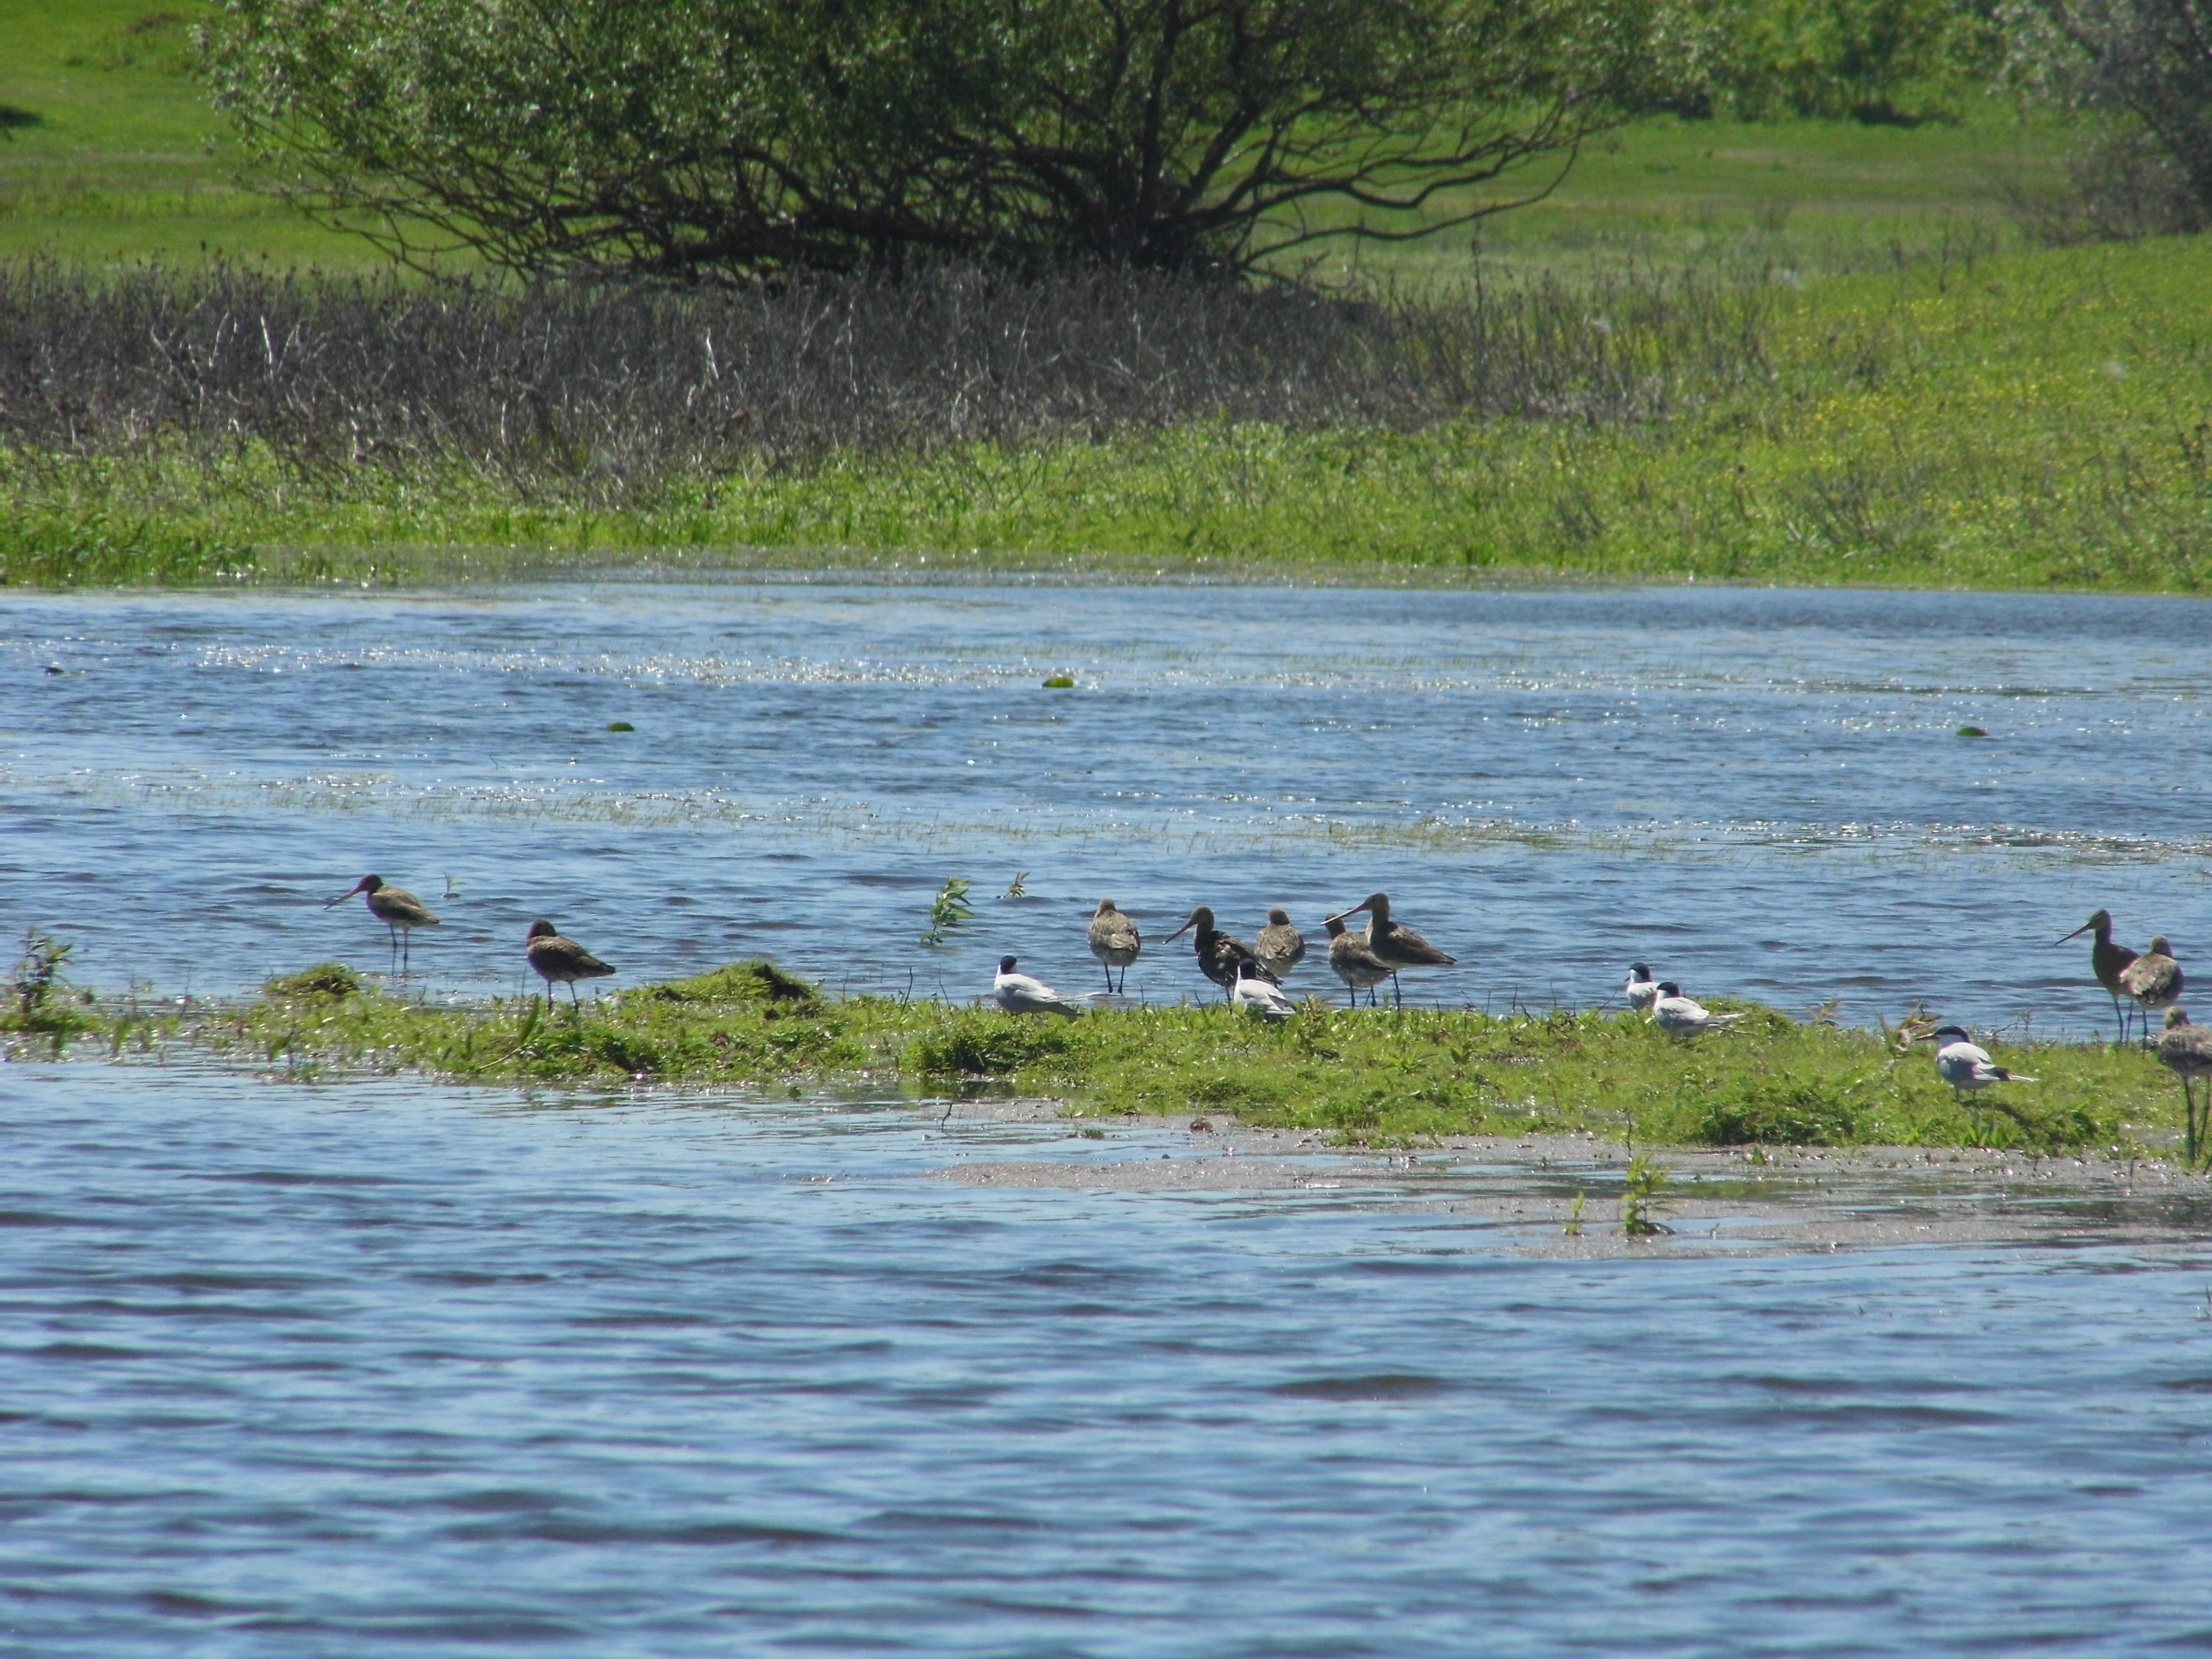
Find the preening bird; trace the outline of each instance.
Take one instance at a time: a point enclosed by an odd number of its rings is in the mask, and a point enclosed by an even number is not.
[[[2109,911],[2101,908],[2094,912],[2084,925],[2056,941],[2062,944],[2088,932],[2094,934],[2090,961],[2094,975],[2112,997],[2122,1042],[2125,1039],[2128,1020],[2120,1000],[2126,992],[2121,979],[2122,973],[2136,960],[2136,952],[2112,941],[2112,921]]]
[[[367,874],[351,889],[325,902],[325,909],[335,906],[358,892],[365,895],[365,902],[372,914],[390,929],[394,954],[399,957],[404,974],[410,961],[410,935],[415,927],[441,926],[440,918],[413,894],[386,884],[379,874]]]
[[[1112,898],[1101,898],[1088,928],[1089,948],[1105,969],[1109,994],[1126,990],[1126,970],[1137,958],[1142,948],[1141,936],[1131,918],[1117,909]],[[1122,969],[1121,983],[1117,988],[1113,971],[1116,968]]]
[[[1303,933],[1291,923],[1285,908],[1270,908],[1267,923],[1255,938],[1255,953],[1262,965],[1279,981],[1302,960],[1307,950]]]
[[[1188,921],[1164,942],[1170,942],[1186,932],[1194,933],[1194,946],[1201,971],[1211,981],[1226,992],[1234,992],[1241,964],[1248,962],[1258,966],[1262,975],[1273,981],[1273,976],[1251,948],[1231,935],[1215,928],[1213,914],[1208,906],[1195,907]]]
[[[600,959],[574,940],[560,934],[550,920],[540,918],[530,926],[525,948],[529,965],[547,985],[546,996],[550,1011],[550,992],[552,983],[566,983],[571,990],[572,1006],[578,1002],[574,985],[580,980],[611,976],[617,969]]]
[[[1294,1012],[1294,1006],[1277,984],[1262,976],[1263,971],[1256,963],[1240,963],[1239,975],[1231,993],[1231,1005],[1249,1013],[1273,1022],[1287,1018]]]
[[[1692,1036],[1711,1030],[1724,1028],[1745,1017],[1741,1013],[1715,1014],[1683,994],[1679,985],[1673,981],[1658,982],[1647,1022],[1656,1024],[1662,1030],[1672,1036]]]
[[[2039,1079],[2014,1073],[1996,1064],[1986,1050],[1972,1042],[1967,1030],[1955,1024],[1939,1027],[1926,1039],[1936,1042],[1935,1059],[1937,1073],[1961,1096],[2002,1082],[2033,1083]]]
[[[2203,1155],[2206,1119],[2212,1116],[2212,1088],[2208,1088],[2206,1099],[2200,1107],[2194,1093],[2194,1080],[2201,1077],[2212,1078],[2212,1028],[2192,1024],[2185,1011],[2176,1006],[2166,1011],[2164,1029],[2154,1052],[2160,1061],[2178,1075],[2184,1083],[2186,1125],[2185,1157],[2192,1168]]]
[[[1646,963],[1638,963],[1632,965],[1624,989],[1624,994],[1630,1008],[1634,1011],[1648,1012],[1659,994],[1659,986],[1652,977],[1651,970]]]
[[[1357,1007],[1358,991],[1368,989],[1371,1005],[1374,1000],[1373,988],[1390,977],[1390,967],[1375,956],[1367,944],[1365,933],[1350,933],[1340,916],[1330,916],[1324,921],[1329,938],[1328,954],[1330,968],[1347,987],[1352,1006]]]
[[[993,996],[999,1007],[1012,1014],[1050,1012],[1074,1018],[1081,1010],[1072,1001],[1031,976],[1017,972],[1017,957],[1008,955],[1001,957],[994,983]]]
[[[2166,1011],[2179,1001],[2185,988],[2185,975],[2172,953],[2166,935],[2154,936],[2148,951],[2134,958],[2118,975],[2122,988],[2147,1014]],[[2148,1018],[2144,1025],[2147,1036]]]

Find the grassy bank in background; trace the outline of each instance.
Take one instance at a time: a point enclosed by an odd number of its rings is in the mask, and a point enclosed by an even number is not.
[[[2172,1139],[2181,1121],[2180,1091],[2153,1059],[2131,1048],[2092,1044],[2010,1047],[1999,1057],[2041,1079],[1985,1094],[1971,1113],[1936,1077],[1924,1045],[1900,1055],[1884,1034],[1808,1024],[1747,1003],[1740,1026],[1689,1043],[1664,1036],[1638,1017],[1598,1012],[1509,1018],[1433,1009],[1351,1012],[1309,1000],[1291,1020],[1271,1026],[1221,1006],[1103,1010],[1073,1021],[1015,1018],[995,1010],[870,998],[834,1000],[765,964],[739,963],[696,978],[632,990],[574,1011],[532,1000],[457,1007],[416,1005],[378,993],[337,964],[273,981],[262,1000],[239,1009],[135,1018],[118,1006],[55,998],[14,1027],[40,1048],[63,1038],[122,1053],[180,1039],[236,1062],[311,1080],[415,1071],[458,1081],[583,1085],[639,1082],[797,1086],[897,1081],[916,1096],[1003,1091],[1061,1099],[1071,1115],[1215,1113],[1256,1124],[1326,1130],[1354,1143],[1392,1143],[1448,1133],[1585,1133],[1638,1145],[1889,1145],[2120,1149]]]
[[[733,546],[775,550],[775,563],[807,565],[819,548],[879,553],[938,550],[981,558],[1070,555],[1581,573],[1611,578],[1667,577],[2199,592],[2212,585],[2212,241],[2186,240],[2057,251],[1774,288],[1760,299],[1755,336],[1729,363],[1671,370],[1666,407],[1649,417],[1510,416],[1401,427],[1198,418],[1082,436],[765,458],[701,477],[677,471],[649,480],[578,467],[529,479],[456,461],[396,469],[325,457],[312,467],[283,461],[262,445],[189,453],[155,439],[130,453],[69,457],[19,447],[0,454],[0,579],[36,582],[404,577],[413,550],[490,548],[592,563],[667,550]]]

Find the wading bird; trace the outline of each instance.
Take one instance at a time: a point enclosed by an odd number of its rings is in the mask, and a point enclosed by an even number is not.
[[[1277,984],[1261,976],[1263,970],[1257,963],[1240,963],[1237,979],[1230,996],[1233,1006],[1250,1014],[1273,1022],[1288,1018],[1294,1012],[1294,1006]]]
[[[550,920],[540,918],[530,926],[525,950],[530,967],[546,984],[546,996],[549,1011],[550,986],[555,982],[566,983],[571,990],[572,1006],[578,1006],[575,981],[613,975],[617,970],[592,954],[577,942],[559,933]]]
[[[1741,1013],[1715,1014],[1684,994],[1674,981],[1659,981],[1646,1023],[1655,1023],[1669,1036],[1692,1036],[1711,1030],[1724,1028],[1745,1017]]]
[[[1255,941],[1255,954],[1278,981],[1295,968],[1306,953],[1306,945],[1303,934],[1291,924],[1285,910],[1277,908],[1269,909],[1267,925],[1259,931]]]
[[[1630,1008],[1637,1012],[1649,1012],[1659,994],[1659,988],[1648,964],[1638,963],[1632,964],[1624,988],[1624,994]]]
[[[1402,1001],[1396,974],[1403,968],[1455,964],[1455,958],[1429,943],[1419,934],[1394,922],[1388,895],[1378,892],[1329,920],[1340,921],[1346,916],[1364,911],[1370,916],[1364,939],[1370,952],[1390,969],[1395,1000]]]
[[[413,894],[385,884],[379,874],[366,874],[355,887],[325,902],[325,908],[336,906],[356,893],[364,894],[368,909],[390,929],[394,955],[399,958],[404,975],[409,965],[409,937],[415,927],[441,926],[440,918]]]
[[[2121,1041],[2125,1041],[2128,1018],[2120,1000],[2124,990],[2119,975],[2136,958],[2136,953],[2112,939],[2112,921],[2108,909],[2098,908],[2082,926],[2056,942],[2064,943],[2086,933],[2094,933],[2090,958],[2094,975],[2112,998],[2116,1018],[2119,1022]]]
[[[1242,963],[1250,963],[1258,967],[1262,975],[1273,981],[1273,977],[1249,945],[1214,927],[1214,915],[1208,906],[1195,907],[1188,921],[1164,942],[1170,942],[1186,932],[1193,932],[1194,949],[1202,974],[1226,992],[1233,992]]]
[[[2176,1006],[2166,1011],[2164,1030],[2154,1050],[2157,1059],[2179,1076],[2184,1083],[2186,1124],[2185,1148],[2186,1160],[2192,1168],[2203,1155],[2207,1117],[2212,1117],[2212,1087],[2209,1087],[2202,1109],[2195,1098],[2193,1083],[2199,1077],[2212,1078],[2212,1028],[2193,1025],[2185,1011]]]
[[[1999,1083],[2032,1083],[2039,1080],[1996,1066],[1986,1050],[1972,1042],[1968,1032],[1959,1025],[1945,1025],[1930,1033],[1926,1040],[1936,1042],[1935,1061],[1939,1076],[1960,1097]]]
[[[1364,933],[1347,932],[1340,917],[1330,916],[1325,923],[1330,939],[1328,954],[1331,969],[1347,987],[1352,1006],[1357,1007],[1358,991],[1369,990],[1370,1005],[1374,1002],[1374,988],[1389,978],[1392,970],[1369,949]]]
[[[1101,898],[1088,929],[1089,948],[1105,970],[1109,994],[1117,990],[1113,969],[1122,969],[1120,990],[1126,993],[1126,970],[1137,958],[1142,948],[1141,936],[1133,921],[1124,913],[1119,911],[1110,898]]]
[[[1079,1017],[1079,1008],[1056,991],[1031,976],[1017,972],[1017,957],[1008,954],[1000,959],[993,989],[993,999],[1002,1010],[1012,1014],[1050,1012],[1071,1018]]]
[[[2184,991],[2185,975],[2170,951],[2169,941],[2165,935],[2154,936],[2148,950],[2122,969],[2118,976],[2122,989],[2144,1010],[2143,1031],[2148,1044],[2148,1015],[2165,1012],[2179,1001]]]

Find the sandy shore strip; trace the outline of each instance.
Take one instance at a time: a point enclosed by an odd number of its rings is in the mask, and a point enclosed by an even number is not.
[[[931,1172],[939,1178],[975,1187],[1163,1194],[1248,1194],[1280,1202],[1447,1216],[1498,1231],[1499,1245],[1521,1254],[1573,1257],[1754,1251],[1817,1252],[1904,1245],[2183,1243],[2212,1238],[2212,1182],[2163,1159],[1902,1147],[1646,1150],[1670,1175],[1654,1218],[1670,1231],[1632,1238],[1620,1232],[1620,1200],[1629,1149],[1590,1137],[1442,1137],[1415,1150],[1366,1152],[1333,1145],[1320,1133],[1259,1128],[1202,1117],[1062,1120],[1103,1138],[1063,1157],[961,1160]],[[960,1102],[952,1116],[1012,1121],[1059,1120],[1057,1102]],[[1568,1233],[1577,1193],[1583,1194],[1580,1234]]]

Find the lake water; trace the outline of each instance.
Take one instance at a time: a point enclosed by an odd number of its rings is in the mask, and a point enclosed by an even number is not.
[[[358,899],[326,914],[318,903],[372,869],[442,912],[413,957],[431,994],[526,989],[519,945],[532,918],[549,915],[638,982],[762,952],[836,986],[969,997],[1004,951],[1064,990],[1102,984],[1082,932],[1097,897],[1110,894],[1158,940],[1201,902],[1246,936],[1279,903],[1306,927],[1378,887],[1460,966],[1407,979],[1414,999],[1497,1008],[1602,1001],[1638,957],[1698,993],[1753,995],[1796,1012],[1834,997],[1856,1024],[1926,1006],[1978,1024],[2085,1034],[2111,1007],[2087,976],[2086,941],[2051,942],[2105,905],[2134,945],[2166,932],[2185,963],[2212,944],[2212,601],[2162,599],[1692,589],[1488,592],[737,582],[543,586],[452,594],[9,595],[0,601],[0,921],[62,932],[90,982],[226,994],[331,956],[381,969],[386,938]],[[1142,958],[1129,990],[1156,1001],[1211,994],[1182,945]],[[944,949],[921,946],[932,895],[953,875],[972,882],[977,919]]]
[[[1334,1186],[1153,1191],[965,1185],[936,1173],[975,1160],[1188,1158],[1200,1139],[1165,1122],[1073,1141],[1060,1126],[968,1121],[889,1099],[459,1091],[411,1079],[315,1088],[197,1066],[24,1063],[0,1068],[0,1656],[807,1653],[1070,1656],[2124,1654],[2212,1647],[2212,1254],[2185,1243],[2076,1243],[1551,1260],[1482,1217],[1414,1201],[1387,1166],[1328,1164]],[[1602,1001],[1639,956],[1692,988],[1893,1018],[1915,1002],[1981,1023],[2083,1033],[2110,1012],[2063,933],[2107,904],[2132,942],[2164,930],[2185,963],[2212,937],[2206,604],[2172,600],[1674,590],[1489,592],[647,582],[443,594],[5,596],[0,616],[0,925],[53,928],[90,984],[220,995],[331,956],[381,969],[386,939],[360,902],[319,904],[373,868],[444,914],[413,956],[425,995],[514,991],[527,921],[549,915],[641,982],[760,952],[839,986],[973,995],[1002,950],[1071,990],[1095,983],[1082,923],[1107,893],[1160,936],[1200,902],[1248,933],[1277,903],[1307,924],[1379,886],[1461,965],[1408,981],[1412,999],[1492,1006]],[[1211,992],[1178,950],[1148,951],[1130,991],[1163,1001]],[[939,951],[916,942],[947,876],[974,882],[976,921]]]
[[[928,1173],[973,1158],[1149,1158],[1188,1148],[1169,1125],[1072,1143],[1056,1126],[949,1121],[897,1106],[646,1094],[596,1101],[390,1083],[312,1089],[172,1067],[26,1065],[0,1072],[10,1154],[1,1171],[0,1654],[31,1656],[790,1653],[1099,1656],[2144,1653],[2212,1646],[2212,1255],[2181,1248],[1972,1249],[1588,1262],[1522,1258],[1485,1224],[1373,1203],[1388,1175],[1351,1175],[1341,1192],[1159,1194],[974,1189]]]

